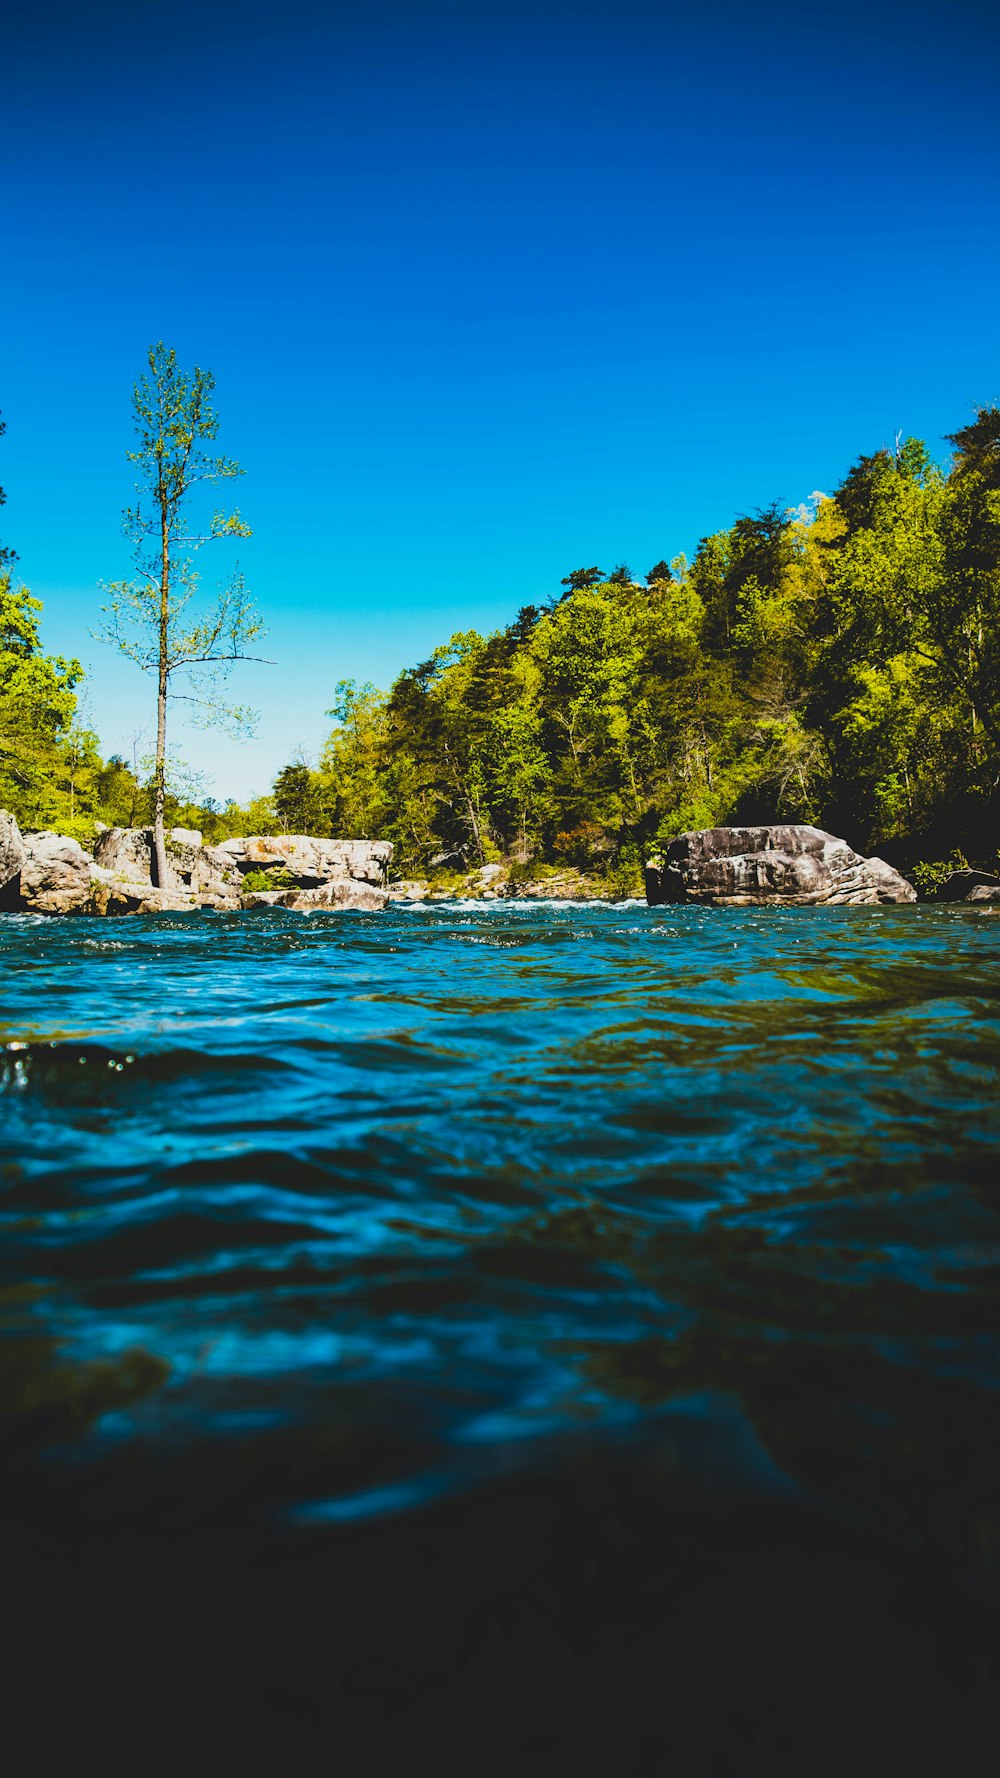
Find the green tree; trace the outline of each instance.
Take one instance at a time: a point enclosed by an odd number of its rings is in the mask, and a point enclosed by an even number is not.
[[[200,617],[189,610],[199,588],[193,557],[207,542],[246,538],[252,533],[238,513],[215,511],[200,530],[190,529],[187,504],[196,491],[230,481],[243,473],[236,461],[211,453],[220,425],[212,403],[215,379],[197,366],[190,375],[180,368],[175,352],[160,342],[147,351],[148,371],[133,388],[133,412],[138,445],[127,457],[139,470],[135,505],[125,513],[124,528],[131,545],[135,577],[111,584],[103,634],[121,653],[155,677],[157,722],[153,791],[154,849],[158,884],[167,887],[170,878],[165,846],[164,813],[167,794],[167,708],[170,695],[195,703],[207,720],[224,721],[239,730],[248,726],[250,712],[221,703],[217,695],[218,676],[236,661],[255,658],[249,651],[263,633],[238,568],[207,610]],[[174,691],[173,680],[178,675],[194,675],[185,683],[200,686],[201,694]]]
[[[272,799],[279,820],[286,832],[327,834],[331,831],[333,811],[330,797],[326,792],[322,778],[300,760],[287,765],[279,772],[272,787]]]
[[[8,568],[0,571],[0,806],[7,806],[24,825],[44,827],[55,821],[64,810],[59,784],[61,742],[73,724],[76,707],[75,688],[82,674],[79,662],[43,653],[39,633],[40,600],[34,599],[24,586],[15,586]]]
[[[673,578],[671,567],[665,560],[661,559],[655,563],[645,576],[646,584],[652,586],[661,582],[669,583]]]
[[[603,570],[595,566],[587,568],[580,568],[571,572],[561,580],[560,584],[570,592],[588,589],[601,583],[604,578]]]

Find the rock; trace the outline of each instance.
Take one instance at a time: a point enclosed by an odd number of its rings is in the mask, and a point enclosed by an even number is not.
[[[317,887],[324,883],[348,878],[380,887],[384,886],[393,848],[389,841],[321,839],[306,835],[271,835],[232,839],[211,850],[225,859],[229,868],[235,868],[243,873],[258,869],[283,869],[293,876],[302,889]]]
[[[575,868],[534,879],[531,878],[508,885],[505,893],[519,900],[558,901],[614,901],[615,895],[605,884],[588,877]]]
[[[498,877],[503,876],[503,866],[498,863],[490,863],[480,867],[477,874],[481,883],[485,885],[494,883]]]
[[[166,888],[173,893],[188,889],[204,897],[238,906],[241,876],[230,855],[219,848],[202,848],[199,830],[175,828],[167,836],[166,849],[173,880]],[[153,871],[153,829],[149,827],[137,829],[113,828],[100,833],[95,840],[95,862],[124,882],[152,884]]]
[[[102,869],[133,882],[152,883],[152,829],[111,827],[99,833],[94,844],[94,860]]]
[[[964,898],[967,903],[979,903],[977,904],[1000,902],[1000,882],[984,882],[974,886]]]
[[[456,871],[464,871],[466,862],[464,853],[457,850],[441,852],[430,859],[431,868],[446,868]]]
[[[190,911],[203,903],[187,890],[173,888],[161,890],[146,882],[130,880],[99,865],[93,865],[90,874],[90,905],[87,910],[106,917],[118,917],[140,913],[159,913],[167,911]]]
[[[91,874],[95,859],[76,840],[47,831],[28,834],[25,840],[25,856],[20,873],[20,902],[24,910],[48,914],[89,913],[91,905]]]
[[[365,911],[382,911],[390,900],[386,891],[366,883],[344,880],[322,884],[309,889],[294,889],[277,892],[262,892],[268,896],[268,905],[279,906],[300,912],[309,912],[335,908]],[[260,891],[243,898],[242,906],[259,905]]]
[[[429,891],[429,883],[425,880],[411,880],[401,879],[388,884],[386,893],[390,901],[422,901],[427,899]]]
[[[20,875],[26,856],[26,849],[16,819],[8,811],[0,810],[0,907],[19,906],[20,884]]]
[[[23,840],[13,816],[0,811],[0,905],[45,913],[95,913],[108,916],[205,908],[225,910],[264,905],[283,905],[306,911],[323,906],[380,910],[389,900],[384,886],[393,846],[389,842],[314,839],[310,836],[255,836],[205,848],[199,830],[174,828],[165,839],[172,881],[162,888],[153,885],[153,829],[99,827],[93,857],[74,840],[48,832],[31,834]],[[243,877],[249,870],[262,867],[287,869],[297,880],[292,888],[244,896]]]
[[[668,844],[664,858],[651,860],[646,867],[646,891],[649,905],[691,902],[719,905],[868,905],[916,901],[916,890],[882,859],[861,857],[841,839],[806,825],[774,825],[742,828],[716,828],[680,834]]]

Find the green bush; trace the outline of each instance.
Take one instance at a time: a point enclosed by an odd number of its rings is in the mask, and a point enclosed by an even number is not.
[[[243,878],[242,887],[245,893],[276,891],[297,887],[297,879],[286,869],[278,867],[272,870],[255,869],[247,873]]]
[[[520,883],[537,882],[559,874],[554,866],[544,863],[539,859],[533,858],[524,862],[515,861],[510,864],[508,871],[509,882],[515,886]]]

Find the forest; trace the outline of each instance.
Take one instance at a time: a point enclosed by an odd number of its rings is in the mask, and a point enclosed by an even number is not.
[[[775,820],[815,823],[903,867],[931,874],[950,858],[993,864],[997,854],[1000,757],[1000,408],[985,407],[948,439],[952,455],[943,468],[914,437],[859,457],[835,492],[786,511],[776,502],[701,540],[693,555],[660,560],[638,578],[626,564],[572,570],[543,605],[523,605],[505,630],[456,634],[384,691],[348,680],[332,692],[332,728],[318,760],[292,759],[279,771],[268,796],[222,807],[177,781],[168,794],[167,819],[203,828],[207,839],[278,830],[388,838],[395,843],[395,873],[407,876],[505,859],[524,871],[568,864],[630,889],[645,856],[686,828]],[[14,551],[0,549],[0,801],[26,827],[51,827],[88,840],[97,821],[132,826],[151,819],[149,763],[102,756],[97,736],[80,716],[80,664],[42,651],[39,604],[17,577]]]

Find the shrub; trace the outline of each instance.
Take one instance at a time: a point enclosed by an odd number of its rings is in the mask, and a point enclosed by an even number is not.
[[[286,869],[279,867],[272,870],[253,869],[244,876],[242,886],[244,892],[250,893],[282,890],[297,887],[297,879]]]

